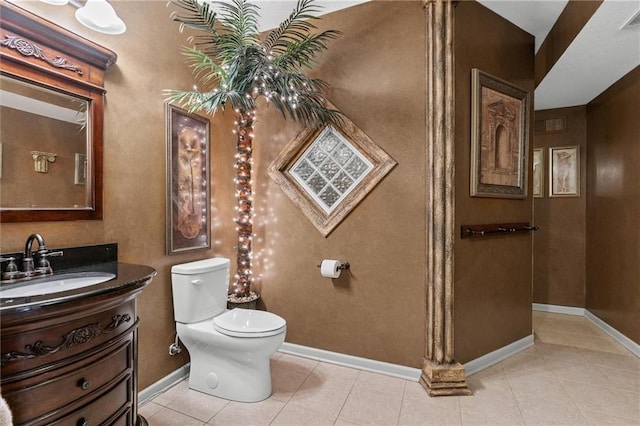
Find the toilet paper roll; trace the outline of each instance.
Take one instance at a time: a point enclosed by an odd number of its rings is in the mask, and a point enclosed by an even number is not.
[[[338,278],[342,272],[340,268],[341,262],[337,260],[328,259],[324,259],[321,264],[321,274],[323,277],[334,278]]]

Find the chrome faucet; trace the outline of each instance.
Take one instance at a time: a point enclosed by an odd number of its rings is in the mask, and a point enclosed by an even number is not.
[[[52,274],[53,272],[47,257],[52,256],[62,256],[64,252],[60,251],[54,252],[48,250],[43,237],[39,233],[34,233],[28,237],[25,246],[24,256],[22,261],[23,265],[23,272],[26,276],[37,275],[43,275]],[[39,257],[39,261],[36,269],[33,258],[32,245],[35,239],[38,243],[38,249],[36,253]]]
[[[32,245],[34,240],[37,240],[39,247],[38,251],[42,250],[47,251],[44,239],[40,234],[34,233],[28,237],[25,245],[24,254],[22,261],[23,265],[23,272],[29,275],[34,273],[34,261],[32,255]]]
[[[22,259],[22,271],[19,270],[16,261],[16,257],[0,257],[0,263],[5,262],[9,262],[2,273],[0,281],[9,281],[13,282],[17,280],[28,279],[35,276],[44,275],[49,275],[53,273],[48,257],[53,256],[63,256],[63,251],[51,251],[47,249],[44,239],[40,234],[34,233],[27,238]],[[34,261],[32,247],[35,240],[38,244],[38,249],[35,253],[38,257],[37,267]]]

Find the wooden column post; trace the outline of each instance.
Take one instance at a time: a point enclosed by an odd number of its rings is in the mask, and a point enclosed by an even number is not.
[[[467,395],[471,393],[466,384],[464,368],[454,360],[454,326],[453,322],[454,294],[454,244],[455,172],[454,155],[455,107],[453,33],[455,0],[425,0],[426,21],[427,90],[426,98],[427,124],[427,253],[426,308],[427,316],[425,356],[420,381],[431,396],[452,395]]]

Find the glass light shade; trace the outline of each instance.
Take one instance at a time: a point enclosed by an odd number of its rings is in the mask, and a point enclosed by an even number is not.
[[[107,34],[121,34],[125,32],[126,26],[124,22],[119,18],[111,5],[105,0],[88,0],[85,5],[77,10],[75,14],[77,20],[85,26],[95,31]]]
[[[68,4],[68,0],[39,0],[42,2],[54,5],[60,5],[60,6]]]

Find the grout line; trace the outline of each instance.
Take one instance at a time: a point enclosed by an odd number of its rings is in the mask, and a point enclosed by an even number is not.
[[[273,418],[269,423],[269,425],[272,425],[273,423],[278,417],[282,412],[284,409],[288,404],[288,402],[284,402],[282,406],[278,411]],[[273,401],[281,402],[283,401],[274,400]],[[272,397],[268,398],[271,399],[271,398]]]
[[[349,398],[349,397],[353,391],[356,383],[361,373],[361,370],[356,370],[357,372],[356,376],[350,388],[348,393],[341,406],[337,416],[334,422],[334,425],[340,419],[340,415],[342,412]]]
[[[406,395],[407,382],[405,379],[404,383],[401,401],[396,422],[396,426],[400,424],[400,419],[402,414],[404,403],[404,402]]]
[[[523,425],[526,425],[527,423],[523,414],[522,409],[521,409],[519,400],[513,390],[508,374],[504,373],[503,375],[504,379],[506,382],[512,397],[515,402]],[[536,354],[539,358],[541,356],[540,355],[536,350]],[[503,373],[504,371],[504,364],[503,366]]]
[[[542,360],[544,364],[546,369],[550,372],[551,376],[557,381],[563,391],[568,400],[577,410],[583,420],[585,425],[589,423],[578,403],[571,397],[570,393],[565,386],[563,382],[562,378],[558,377],[554,371],[549,365],[549,361],[543,355],[539,353],[539,355]],[[579,347],[568,345],[565,346],[571,347],[579,351]],[[568,361],[561,359],[562,362],[571,362],[573,361]],[[592,363],[585,359],[589,365]]]

